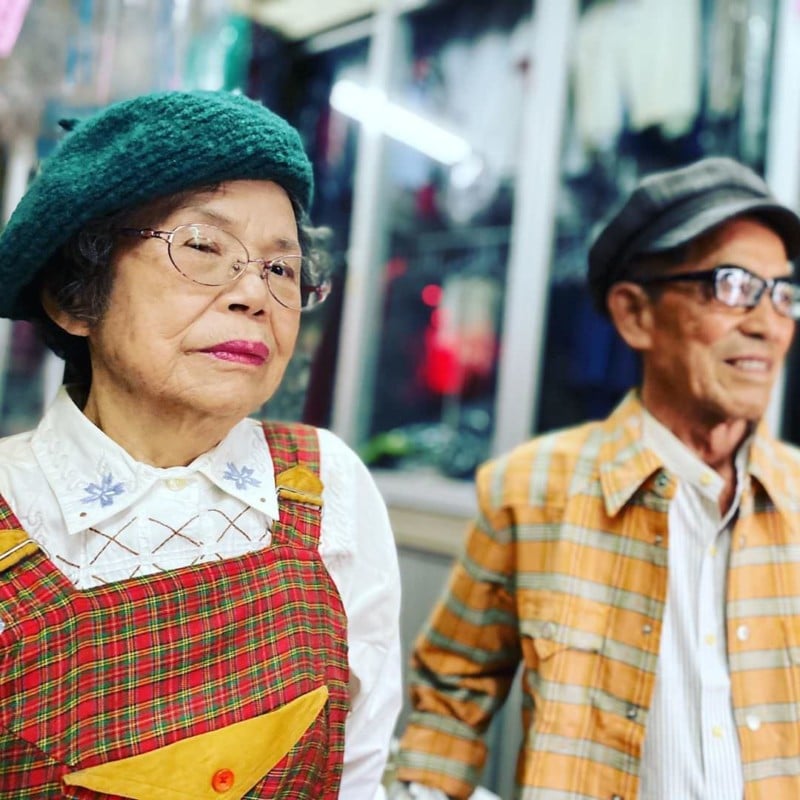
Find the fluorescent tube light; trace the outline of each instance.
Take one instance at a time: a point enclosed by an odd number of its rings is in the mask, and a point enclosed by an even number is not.
[[[331,91],[330,104],[338,111],[362,123],[371,130],[380,131],[446,165],[452,165],[463,161],[471,152],[471,147],[466,140],[418,114],[388,100],[383,92],[373,89],[369,89],[349,80],[340,80],[335,83]]]

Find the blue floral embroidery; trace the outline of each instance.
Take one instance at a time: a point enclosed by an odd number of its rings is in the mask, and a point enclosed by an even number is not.
[[[227,468],[222,478],[230,481],[234,481],[237,489],[243,490],[250,486],[256,487],[261,485],[261,481],[253,478],[254,470],[246,466],[241,467],[241,469],[237,468],[232,462],[227,462]]]
[[[94,483],[90,483],[84,487],[87,496],[81,499],[83,503],[93,503],[99,500],[102,506],[105,507],[113,504],[115,497],[124,493],[125,489],[123,484],[119,482],[115,484],[111,472],[103,475],[100,484]]]

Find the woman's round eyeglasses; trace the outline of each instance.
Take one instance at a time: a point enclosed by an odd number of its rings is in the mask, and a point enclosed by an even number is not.
[[[322,303],[330,292],[330,281],[315,283],[311,281],[312,263],[307,257],[300,255],[285,255],[272,259],[251,259],[245,246],[238,238],[222,229],[210,224],[191,223],[178,226],[171,230],[120,228],[119,233],[150,239],[159,239],[166,242],[171,263],[180,274],[195,283],[206,286],[222,286],[240,279],[245,273],[249,264],[258,264],[261,268],[261,276],[266,282],[269,292],[277,302],[289,309],[304,311]]]

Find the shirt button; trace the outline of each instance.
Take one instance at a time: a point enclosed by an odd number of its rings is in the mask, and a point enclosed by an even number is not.
[[[216,771],[212,777],[211,781],[211,785],[214,791],[218,793],[224,793],[228,791],[233,787],[235,779],[234,772],[230,769],[224,768]]]
[[[656,535],[653,540],[655,545],[661,545],[663,541],[663,536],[661,535]]]
[[[615,794],[611,796],[611,800],[623,800],[623,798],[621,795]]]
[[[714,725],[711,731],[713,737],[718,738],[722,738],[723,734],[723,728],[719,725]]]
[[[648,623],[645,623],[642,628],[642,630],[645,635],[649,635],[652,631],[652,625]]]
[[[632,720],[636,719],[638,711],[636,707],[631,705],[627,707],[626,713],[626,717]]]
[[[714,634],[707,634],[705,637],[705,643],[710,646],[713,646],[716,642],[716,638]]]
[[[179,491],[185,488],[188,482],[185,478],[170,478],[165,481],[166,487],[173,491]]]
[[[5,622],[1,619],[0,620],[0,633],[4,633],[2,632],[4,631],[6,626]]]
[[[709,486],[713,481],[713,475],[709,472],[706,471],[701,474],[699,479],[702,486]]]
[[[749,639],[750,632],[748,626],[744,624],[737,626],[736,632],[736,636],[739,641],[745,641]]]
[[[554,638],[556,631],[556,625],[552,622],[549,621],[543,624],[542,631],[542,637],[548,639]]]
[[[761,726],[761,721],[755,714],[751,714],[746,716],[746,722],[747,726],[751,731],[755,732],[759,730]]]
[[[711,545],[709,548],[708,552],[710,557],[715,557],[717,553],[717,548],[715,545]]]
[[[658,489],[663,489],[667,487],[669,483],[669,478],[665,473],[660,473],[656,479],[655,484]]]

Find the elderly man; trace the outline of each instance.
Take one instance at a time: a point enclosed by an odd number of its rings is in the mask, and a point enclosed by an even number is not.
[[[777,202],[759,176],[728,158],[709,158],[684,168],[645,177],[595,241],[589,256],[589,288],[626,343],[641,355],[643,380],[607,419],[538,437],[482,467],[476,476],[480,511],[445,595],[417,643],[412,666],[413,713],[400,748],[398,797],[468,799],[486,757],[481,735],[504,700],[521,661],[524,735],[517,768],[518,797],[527,800],[634,800],[796,798],[800,790],[800,451],[773,439],[762,420],[800,315],[800,295],[789,263],[800,251],[800,218]]]

